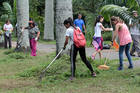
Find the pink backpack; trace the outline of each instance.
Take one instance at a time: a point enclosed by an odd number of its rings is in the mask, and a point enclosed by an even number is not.
[[[86,40],[84,35],[81,31],[80,28],[76,28],[74,29],[73,38],[74,44],[75,44],[77,48],[85,47],[86,43]]]

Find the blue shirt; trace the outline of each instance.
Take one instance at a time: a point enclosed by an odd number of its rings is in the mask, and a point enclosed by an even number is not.
[[[85,25],[83,20],[81,19],[75,19],[74,23],[77,28],[78,26],[83,33],[83,25]]]

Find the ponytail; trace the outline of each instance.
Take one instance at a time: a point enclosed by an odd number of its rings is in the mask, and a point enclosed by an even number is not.
[[[71,17],[70,17],[64,21],[64,25],[69,23],[70,25],[71,26],[75,28],[74,23],[73,25],[73,21]]]
[[[95,27],[97,23],[100,22],[100,19],[105,17],[102,16],[100,15],[96,17],[96,20],[94,25]]]

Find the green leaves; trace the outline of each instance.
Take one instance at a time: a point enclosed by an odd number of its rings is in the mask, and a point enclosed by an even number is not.
[[[9,3],[7,2],[3,2],[3,8],[4,12],[3,10],[1,17],[0,15],[0,19],[2,22],[3,25],[7,19],[9,19],[13,22],[15,19],[12,8],[11,7]]]
[[[110,4],[112,5],[106,5],[101,8],[100,14],[102,14],[105,18],[108,22],[109,21],[109,17],[107,16],[118,16],[126,22],[129,22],[130,18],[133,19],[132,16],[131,17],[129,10],[128,12],[128,8],[124,7],[119,7],[121,6]]]
[[[10,3],[4,2],[3,5],[4,8],[7,13],[8,14],[12,14],[13,12],[11,6],[8,4]]]

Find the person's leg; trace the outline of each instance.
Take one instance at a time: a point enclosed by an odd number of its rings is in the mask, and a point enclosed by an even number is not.
[[[139,56],[140,51],[140,36],[139,35],[135,35],[135,49],[138,55],[139,57],[140,55]]]
[[[36,56],[36,47],[37,41],[35,39],[31,39],[33,40],[32,43],[32,55],[35,56]]]
[[[75,77],[75,71],[76,67],[75,63],[78,49],[74,46],[76,45],[72,45],[71,48],[70,52],[70,56],[71,68],[71,77]]]
[[[127,68],[133,68],[132,60],[130,54],[129,50],[130,50],[131,43],[130,43],[126,45],[125,49],[125,53],[128,59],[129,63],[129,67]]]
[[[101,49],[98,50],[92,54],[92,59],[94,60],[96,55],[98,54],[96,53],[100,53],[99,56],[101,53]]]
[[[92,67],[90,63],[87,59],[86,57],[85,48],[79,48],[79,53],[82,60],[89,69],[91,72],[92,75],[94,72]]]
[[[119,49],[119,59],[120,65],[118,69],[118,70],[122,70],[123,68],[123,53],[125,46],[120,46]]]
[[[131,56],[136,56],[134,55],[135,49],[135,43],[136,39],[135,41],[135,35],[130,35],[132,36],[133,44],[130,52]]]
[[[35,39],[31,39],[30,41],[31,47],[31,56],[36,56],[36,43]]]
[[[99,54],[100,60],[104,57],[103,56],[100,50]]]
[[[139,42],[139,47],[140,45],[140,35],[138,35],[139,40],[138,38]],[[138,55],[140,58],[140,51],[138,51]]]
[[[30,44],[31,52],[31,56],[33,56],[33,39],[30,39]]]
[[[12,46],[11,38],[11,34],[9,34],[9,40],[8,38],[9,44],[9,48],[13,47]]]
[[[32,39],[29,39],[30,47],[31,51],[32,49]]]
[[[5,33],[4,36],[4,48],[7,48],[7,37]]]

